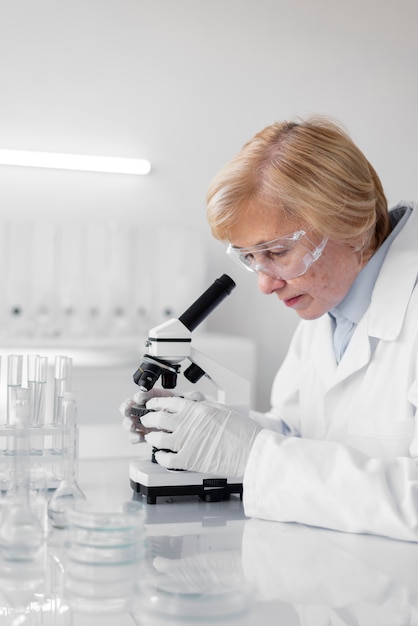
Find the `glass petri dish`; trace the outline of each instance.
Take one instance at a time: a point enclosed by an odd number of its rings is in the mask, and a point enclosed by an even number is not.
[[[134,562],[143,557],[145,549],[145,537],[144,514],[140,508],[130,510],[106,511],[98,511],[83,505],[69,511],[69,525],[67,533],[67,556],[72,561],[102,565]]]
[[[168,593],[164,590],[157,588],[141,594],[141,607],[151,615],[159,615],[172,618],[187,618],[187,620],[208,620],[229,619],[247,614],[251,611],[254,605],[252,597],[248,594],[246,589],[229,590],[224,593],[202,593],[194,594]]]
[[[69,512],[69,527],[68,534],[70,542],[74,545],[79,544],[92,547],[115,548],[127,548],[136,544],[141,543],[144,539],[144,515],[141,509],[129,511],[96,511],[86,508],[75,508]]]

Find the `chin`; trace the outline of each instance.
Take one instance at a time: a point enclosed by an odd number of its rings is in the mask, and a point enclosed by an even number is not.
[[[318,319],[327,313],[327,311],[319,311],[299,310],[301,311],[296,311],[296,312],[300,318],[306,321],[312,321]]]

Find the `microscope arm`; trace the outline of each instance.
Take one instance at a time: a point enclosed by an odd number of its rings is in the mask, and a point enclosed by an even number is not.
[[[150,330],[146,344],[148,351],[134,375],[134,381],[144,391],[150,390],[161,375],[163,388],[174,388],[180,371],[180,363],[186,358],[192,363],[183,374],[188,381],[195,383],[204,375],[217,387],[217,402],[247,409],[249,405],[249,383],[240,376],[221,365],[205,354],[195,349],[192,345],[191,333],[208,315],[231,291],[235,285],[234,281],[228,276],[224,274],[218,279],[177,319],[171,319]]]
[[[248,411],[250,404],[250,387],[248,381],[236,373],[220,364],[207,355],[203,353],[192,346],[189,360],[203,370],[205,376],[213,383],[217,390],[217,402],[230,406],[242,411]]]

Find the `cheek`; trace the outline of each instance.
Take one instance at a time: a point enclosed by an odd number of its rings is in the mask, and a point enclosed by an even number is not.
[[[314,286],[310,289],[305,290],[305,297],[298,308],[295,311],[301,319],[310,320],[318,319],[334,308],[343,298],[332,289],[325,287],[318,286]]]
[[[336,306],[345,298],[361,268],[358,259],[347,246],[339,246],[331,244],[320,259],[310,267],[307,273],[294,281],[293,285],[294,289],[305,295],[300,305],[296,310],[300,317],[306,319],[315,319],[323,315]]]
[[[314,289],[319,297],[322,293],[326,298],[327,294],[332,298],[332,294],[337,295],[344,291],[344,281],[341,276],[336,276],[332,271],[319,274],[314,281]]]
[[[307,292],[311,297],[321,314],[325,313],[336,306],[345,296],[348,292],[354,279],[350,272],[346,272],[347,268],[339,268],[328,263],[322,267],[312,268],[313,271],[309,282],[306,286]]]

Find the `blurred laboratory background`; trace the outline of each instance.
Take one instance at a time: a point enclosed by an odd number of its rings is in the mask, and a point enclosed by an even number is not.
[[[380,173],[390,205],[404,199],[418,200],[417,154],[418,48],[418,5],[416,0],[230,0],[0,0],[0,149],[149,159],[152,168],[148,175],[93,173],[0,165],[0,352],[68,354],[74,357],[74,386],[79,393],[79,420],[85,422],[117,419],[119,402],[135,391],[132,380],[148,329],[182,313],[216,277],[227,272],[238,286],[227,300],[211,314],[198,334],[204,348],[251,379],[253,408],[267,410],[272,379],[283,358],[298,319],[274,298],[258,294],[255,277],[236,268],[226,256],[224,245],[211,238],[205,215],[205,192],[212,178],[253,134],[273,121],[320,113],[340,120]]]

